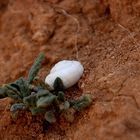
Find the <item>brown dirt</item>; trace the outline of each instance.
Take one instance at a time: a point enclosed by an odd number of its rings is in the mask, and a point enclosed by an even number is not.
[[[85,93],[91,93],[95,98],[92,106],[88,109],[77,115],[75,120],[71,125],[63,120],[60,120],[55,124],[45,130],[44,125],[40,117],[32,117],[30,113],[21,112],[16,122],[12,119],[9,111],[10,99],[5,99],[0,101],[0,139],[5,140],[46,140],[106,140],[140,140],[140,59],[140,0],[134,0],[80,0],[22,0],[0,0],[0,80],[0,84],[7,83],[12,81],[21,76],[26,76],[29,69],[35,57],[42,51],[46,51],[46,61],[39,75],[43,79],[53,64],[60,60],[67,59],[77,59],[82,62],[85,68],[84,76],[74,88],[69,89],[67,94],[71,95]]]

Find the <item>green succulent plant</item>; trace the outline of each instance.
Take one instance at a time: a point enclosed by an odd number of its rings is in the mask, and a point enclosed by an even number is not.
[[[90,95],[86,95],[86,94],[80,97],[79,99],[75,100],[70,100],[66,99],[64,91],[64,86],[62,81],[58,76],[56,79],[54,83],[54,89],[52,90],[49,86],[44,84],[45,83],[38,78],[37,79],[37,75],[41,67],[42,61],[43,61],[45,57],[43,53],[40,53],[36,60],[35,61],[29,72],[27,79],[22,77],[16,80],[15,82],[3,85],[0,88],[0,99],[8,97],[12,98],[14,101],[10,109],[11,112],[15,113],[20,110],[27,110],[31,111],[32,115],[44,114],[45,119],[50,123],[52,123],[56,122],[57,118],[56,117],[62,114],[65,118],[67,120],[71,122],[73,121],[75,112],[77,111],[81,111],[83,109],[87,107],[92,103],[92,99]]]

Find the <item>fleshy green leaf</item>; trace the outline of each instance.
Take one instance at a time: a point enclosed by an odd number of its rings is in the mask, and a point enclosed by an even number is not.
[[[23,102],[28,106],[32,106],[32,107],[36,106],[36,94],[34,94],[23,98]]]
[[[34,115],[41,114],[41,113],[45,113],[46,110],[44,108],[40,108],[34,107],[35,108],[30,108],[30,110],[33,116]]]
[[[18,110],[22,110],[26,108],[26,106],[22,103],[16,103],[12,105],[10,109],[11,112],[16,112]]]
[[[22,100],[18,95],[11,91],[9,91],[7,92],[8,96],[9,97],[15,100],[16,101],[22,101]]]
[[[16,81],[16,84],[19,86],[21,94],[22,94],[22,97],[25,97],[30,95],[30,92],[29,85],[28,81],[23,78],[20,78],[20,79]]]
[[[52,91],[53,89],[41,79],[37,77],[36,76],[33,82],[33,85],[39,87],[43,89],[48,89],[46,90]]]
[[[39,99],[41,97],[53,95],[47,90],[41,89],[37,92],[37,99]]]
[[[55,91],[63,91],[64,90],[64,86],[62,80],[58,77],[57,77],[54,82],[54,85],[53,86]]]
[[[65,92],[59,91],[58,94],[58,100],[63,101],[65,100],[64,93]]]
[[[76,100],[73,106],[75,110],[76,109],[78,111],[80,111],[85,108],[89,106],[92,102],[92,100],[91,96],[87,94],[87,95],[82,96],[79,100]]]
[[[4,98],[8,96],[7,93],[7,89],[4,87],[0,87],[0,99]]]
[[[22,96],[20,92],[14,87],[9,84],[5,85],[5,88],[7,88],[7,92],[6,90],[8,96],[12,98],[13,95],[18,97],[18,98],[22,99]]]
[[[39,55],[32,66],[29,72],[28,79],[29,83],[33,83],[32,82],[37,75],[41,67],[41,64],[45,57],[44,53],[40,53]]]
[[[56,122],[56,118],[54,112],[52,111],[48,111],[45,113],[45,117],[46,121],[48,121],[50,123],[55,123]]]
[[[10,84],[12,86],[17,89],[20,93],[22,97],[22,98],[30,95],[30,92],[29,85],[28,81],[21,77],[21,78],[15,81],[14,83]]]
[[[54,95],[50,95],[52,96],[47,96],[39,98],[37,102],[37,107],[47,107],[51,105],[56,99],[57,97]]]
[[[5,90],[5,91],[7,95],[7,97],[9,97],[17,101],[22,101],[22,99],[19,92],[15,89],[12,87],[8,85],[6,85],[4,86]]]

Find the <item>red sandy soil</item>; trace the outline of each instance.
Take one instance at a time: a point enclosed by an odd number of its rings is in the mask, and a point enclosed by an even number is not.
[[[32,117],[30,113],[24,112],[20,113],[16,121],[13,120],[9,111],[10,99],[5,99],[0,101],[0,140],[140,140],[140,53],[140,0],[0,0],[0,84],[12,82],[17,78],[21,76],[27,76],[28,71],[39,52],[44,51],[46,55],[46,60],[42,69],[39,74],[42,79],[46,76],[53,65],[60,60],[69,59],[75,59],[80,61],[84,65],[85,71],[83,76],[76,86],[68,90],[67,93],[70,96],[79,95],[83,93],[90,93],[95,97],[92,105],[88,109],[77,115],[73,123],[68,123],[63,120],[58,120],[58,122],[50,127],[46,127],[40,117]]]

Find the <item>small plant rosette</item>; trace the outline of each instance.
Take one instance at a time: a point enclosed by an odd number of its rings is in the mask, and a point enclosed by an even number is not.
[[[55,123],[57,119],[57,116],[63,115],[67,121],[72,122],[74,119],[74,115],[76,111],[80,111],[91,105],[92,101],[92,96],[91,98],[90,94],[86,94],[82,95],[79,99],[73,100],[75,99],[66,99],[64,91],[65,89],[63,82],[60,77],[56,77],[56,78],[53,85],[53,89],[48,85],[38,78],[37,75],[40,69],[41,69],[42,63],[45,57],[44,53],[40,53],[39,55],[32,66],[29,72],[27,79],[22,77],[16,80],[15,82],[3,85],[0,88],[0,99],[8,97],[13,98],[14,102],[11,106],[10,110],[11,112],[16,114],[18,111],[22,110],[26,110],[30,111],[33,115],[43,114],[46,120],[50,123]]]

